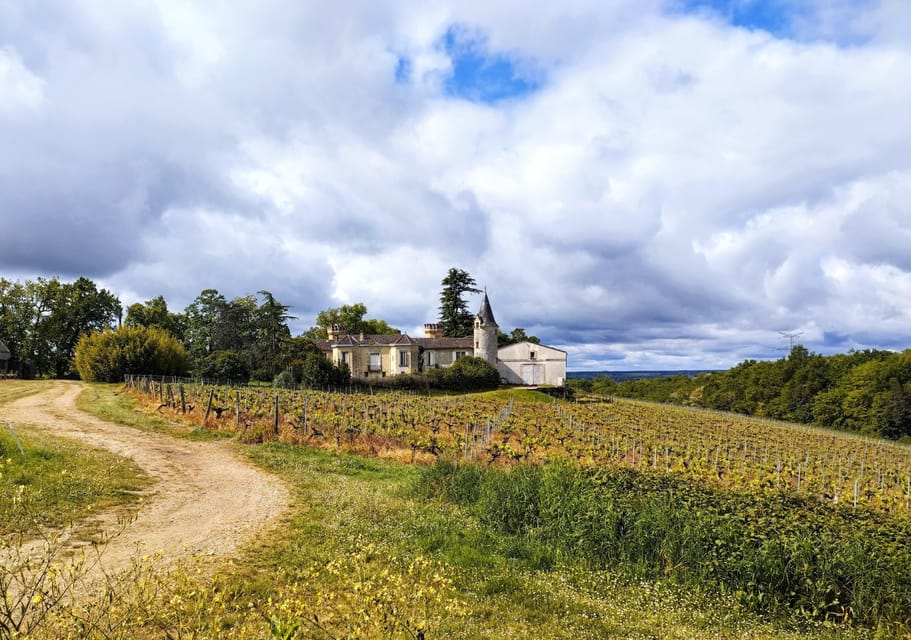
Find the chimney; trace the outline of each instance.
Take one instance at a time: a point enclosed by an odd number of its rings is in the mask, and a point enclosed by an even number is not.
[[[346,330],[338,324],[332,324],[327,330],[327,336],[330,341],[334,341],[338,340],[342,338],[346,335]]]
[[[428,323],[424,325],[425,337],[428,338],[443,338],[443,330],[441,325],[433,323]]]

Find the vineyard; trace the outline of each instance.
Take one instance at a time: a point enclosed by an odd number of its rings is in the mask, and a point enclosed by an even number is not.
[[[525,541],[536,564],[545,567],[564,561],[620,572],[635,579],[668,580],[702,592],[732,596],[742,606],[761,615],[805,624],[864,625],[887,637],[901,637],[911,629],[911,549],[906,544],[911,529],[911,448],[880,440],[731,414],[626,400],[583,398],[568,402],[521,390],[454,396],[436,396],[353,388],[341,392],[218,386],[169,379],[129,378],[126,386],[144,398],[149,408],[202,430],[234,433],[241,442],[275,441],[422,464],[417,494],[462,506],[493,531]]]
[[[887,513],[911,512],[911,448],[881,440],[725,413],[624,400],[572,403],[548,399],[516,402],[508,392],[455,396],[429,396],[392,392],[378,394],[222,386],[158,378],[128,377],[125,385],[145,397],[160,412],[167,412],[205,429],[232,432],[245,442],[279,441],[423,463],[443,460],[469,460],[498,466],[513,463],[542,463],[558,459],[570,459],[584,466],[605,466],[666,473],[740,491],[759,489],[815,498],[827,504],[854,509],[864,507]]]

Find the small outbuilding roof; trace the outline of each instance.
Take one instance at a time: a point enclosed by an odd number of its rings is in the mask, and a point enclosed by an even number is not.
[[[8,360],[11,356],[11,352],[3,342],[4,341],[0,340],[0,360]]]

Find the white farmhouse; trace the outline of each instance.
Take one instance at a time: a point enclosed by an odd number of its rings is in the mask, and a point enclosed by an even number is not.
[[[498,350],[496,366],[502,378],[510,384],[535,386],[542,385],[563,386],[566,380],[567,360],[567,353],[557,348],[526,341],[502,346]]]

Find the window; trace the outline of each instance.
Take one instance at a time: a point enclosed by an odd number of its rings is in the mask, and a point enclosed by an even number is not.
[[[454,353],[454,360],[457,360],[467,355],[467,352],[463,351],[457,351],[455,352]]]
[[[428,351],[426,352],[427,358],[427,365],[431,367],[435,366],[436,365],[436,361],[435,352],[433,351]]]
[[[342,352],[341,353],[341,363],[350,366],[350,352],[344,351]]]
[[[529,355],[529,359],[534,360],[536,359],[536,352],[534,351],[530,351]]]
[[[375,372],[381,371],[381,357],[380,353],[376,352],[377,353],[369,353],[369,362],[368,371]]]
[[[408,367],[408,355],[409,355],[407,351],[399,351],[399,367]]]

